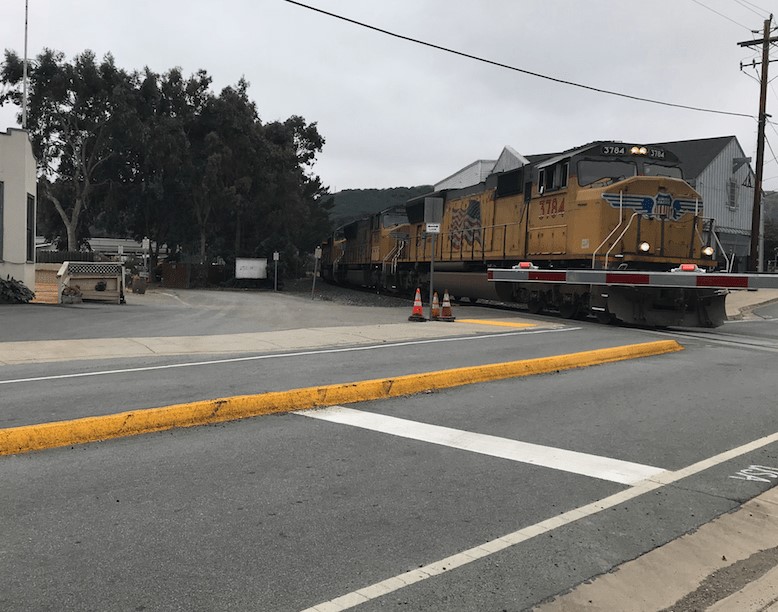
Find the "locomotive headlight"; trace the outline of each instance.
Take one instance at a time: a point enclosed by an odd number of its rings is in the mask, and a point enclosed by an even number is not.
[[[711,246],[707,246],[702,249],[702,254],[709,257],[713,255],[714,253],[714,248]]]
[[[638,247],[640,251],[645,253],[649,251],[650,249],[650,245],[648,242],[644,241],[639,244],[639,247]]]
[[[630,153],[634,155],[647,155],[648,151],[646,147],[642,146],[641,147],[637,146],[633,146],[630,150]]]

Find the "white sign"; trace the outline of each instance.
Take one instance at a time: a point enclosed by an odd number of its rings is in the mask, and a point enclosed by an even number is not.
[[[267,258],[236,258],[236,262],[235,279],[267,279]]]
[[[280,256],[279,252],[275,251],[273,254],[273,261],[279,261],[280,257]]]
[[[441,225],[440,223],[427,223],[426,226],[426,232],[428,233],[435,234],[439,234]]]
[[[318,245],[315,249],[315,258],[317,259],[321,259],[322,255],[322,248],[319,246]]]

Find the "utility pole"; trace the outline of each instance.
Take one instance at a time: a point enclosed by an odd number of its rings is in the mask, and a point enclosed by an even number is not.
[[[737,46],[746,47],[762,45],[762,52],[760,90],[760,102],[758,120],[756,171],[752,216],[750,254],[748,265],[748,271],[761,271],[763,266],[759,256],[761,220],[762,185],[764,158],[766,120],[768,116],[766,112],[769,57],[769,48],[771,43],[778,42],[778,37],[770,38],[772,15],[764,21],[763,38],[759,40],[739,42]]]
[[[24,48],[23,71],[23,86],[22,109],[22,129],[27,129],[28,83],[28,0],[25,0],[25,14],[24,37]]]

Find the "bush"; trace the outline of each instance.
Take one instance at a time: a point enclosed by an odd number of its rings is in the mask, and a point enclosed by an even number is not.
[[[9,276],[6,280],[0,279],[0,303],[27,303],[34,298],[34,292],[24,285],[24,283]]]

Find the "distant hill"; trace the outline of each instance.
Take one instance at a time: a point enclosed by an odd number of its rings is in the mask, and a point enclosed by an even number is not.
[[[340,191],[333,195],[334,206],[329,213],[335,227],[380,211],[390,207],[403,204],[409,199],[432,192],[433,188],[430,184],[412,187],[400,187],[381,189],[352,189]]]

